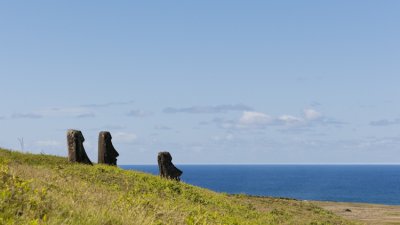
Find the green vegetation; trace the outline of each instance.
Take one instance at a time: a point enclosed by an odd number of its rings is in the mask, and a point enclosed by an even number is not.
[[[156,176],[134,171],[126,171],[116,167],[101,165],[92,166],[69,163],[65,158],[53,156],[28,154],[4,150],[0,150],[0,224],[108,224],[112,225],[125,224],[250,224],[355,224],[342,218],[311,203],[287,199],[251,197],[243,195],[229,195],[212,191],[183,183],[162,179]]]

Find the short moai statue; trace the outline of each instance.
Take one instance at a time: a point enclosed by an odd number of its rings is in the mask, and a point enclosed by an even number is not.
[[[67,131],[67,135],[68,153],[68,160],[71,162],[75,162],[87,164],[93,165],[92,164],[86,153],[84,148],[83,143],[85,140],[83,136],[81,131],[77,130],[72,130],[72,129]]]
[[[119,154],[114,147],[111,140],[112,140],[112,137],[109,131],[103,131],[99,133],[98,146],[98,163],[101,163],[111,165],[117,165],[117,158]]]
[[[183,172],[177,168],[176,168],[172,162],[172,157],[170,153],[168,152],[159,152],[157,157],[160,175],[162,177],[175,180],[180,181],[180,176],[181,176]]]

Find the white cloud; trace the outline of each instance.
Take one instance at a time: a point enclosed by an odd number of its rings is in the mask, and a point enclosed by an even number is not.
[[[226,113],[231,111],[235,111],[252,110],[252,108],[246,105],[240,104],[233,105],[227,104],[223,104],[225,105],[207,106],[194,106],[183,108],[177,108],[169,107],[164,109],[163,112],[166,113],[183,113],[202,114],[222,113]]]
[[[139,109],[135,110],[131,110],[127,115],[129,116],[136,117],[144,117],[151,116],[152,114],[151,112],[147,112]]]
[[[237,119],[229,119],[217,118],[211,121],[219,127],[225,129],[263,129],[272,126],[292,129],[294,128],[298,129],[301,128],[303,129],[311,127],[313,125],[340,125],[340,122],[325,118],[321,113],[311,108],[304,109],[304,114],[300,116],[295,116],[288,114],[284,114],[277,116],[272,116],[268,114],[262,112],[252,111],[244,111],[241,116]],[[220,139],[220,137],[216,137],[218,138],[213,139]]]
[[[137,139],[137,135],[133,133],[119,132],[112,134],[113,140],[114,142],[127,143],[131,143],[133,142]]]
[[[33,112],[29,113],[14,113],[11,117],[15,119],[20,119],[24,118],[29,119],[38,119],[43,117],[42,115],[37,113],[32,113]]]
[[[370,124],[372,126],[387,126],[396,125],[400,124],[400,118],[397,118],[393,120],[384,119],[376,121],[371,121]]]
[[[235,121],[219,119],[220,120],[214,120],[220,127],[225,128],[264,128],[268,126],[291,126],[289,127],[298,126],[305,126],[316,120],[320,121],[321,123],[325,121],[319,119],[323,118],[321,113],[313,109],[304,109],[304,116],[296,116],[285,114],[275,117],[269,115],[265,113],[253,111],[244,111],[239,119]]]
[[[321,118],[322,114],[319,112],[313,109],[305,109],[304,111],[304,115],[306,120],[315,120]]]
[[[260,112],[250,111],[245,111],[239,120],[239,124],[240,126],[251,127],[263,126],[269,124],[273,122],[273,118],[270,116],[266,114]]]
[[[63,108],[55,108],[47,109],[39,111],[39,114],[43,116],[44,117],[93,117],[95,116],[94,112],[83,107],[65,107]]]
[[[132,100],[128,101],[117,101],[113,102],[101,103],[88,104],[82,105],[82,107],[95,108],[110,107],[115,106],[119,106],[128,105],[134,103],[134,101]]]
[[[86,113],[84,113],[76,115],[75,117],[78,118],[91,118],[95,117],[95,114],[90,112]]]
[[[289,115],[283,115],[279,117],[278,120],[282,122],[286,125],[293,125],[298,124],[304,122],[304,119],[302,118],[297,117]]]
[[[54,107],[53,108],[49,108],[31,112],[25,113],[14,113],[11,117],[15,119],[27,118],[31,119],[35,119],[47,117],[71,117],[82,118],[95,117],[95,113],[92,111],[86,108],[82,107],[66,107],[62,108]]]
[[[127,105],[133,103],[133,101],[129,101],[125,102],[112,102],[101,104],[89,104],[80,106],[64,107],[58,107],[44,108],[39,110],[31,111],[33,112],[14,113],[11,117],[15,119],[19,119],[23,118],[34,119],[48,117],[64,117],[87,118],[92,118],[96,116],[97,108]],[[145,116],[145,112],[136,110],[130,113],[132,114],[136,114],[136,116]]]

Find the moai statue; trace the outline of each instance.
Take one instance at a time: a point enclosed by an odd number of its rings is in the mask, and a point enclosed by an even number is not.
[[[112,140],[112,137],[109,131],[103,131],[99,133],[98,146],[98,163],[102,163],[110,165],[117,165],[117,158],[119,154],[114,147],[111,140]]]
[[[160,175],[162,177],[175,180],[180,181],[180,176],[181,176],[183,172],[174,166],[172,162],[172,158],[169,152],[159,152],[157,157]]]
[[[87,164],[93,165],[92,164],[86,153],[84,148],[83,143],[85,140],[83,136],[81,131],[77,130],[73,130],[71,129],[67,131],[67,135],[68,153],[68,160],[71,162],[75,162]]]

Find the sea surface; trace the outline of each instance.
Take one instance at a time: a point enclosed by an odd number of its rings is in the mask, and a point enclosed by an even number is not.
[[[184,182],[216,191],[228,193],[240,193],[252,195],[263,196],[285,197],[303,200],[340,201],[349,202],[355,202],[374,203],[394,205],[400,205],[400,165],[177,165],[183,172],[181,179]],[[158,165],[125,165],[120,168],[142,171],[153,174],[158,174]]]

